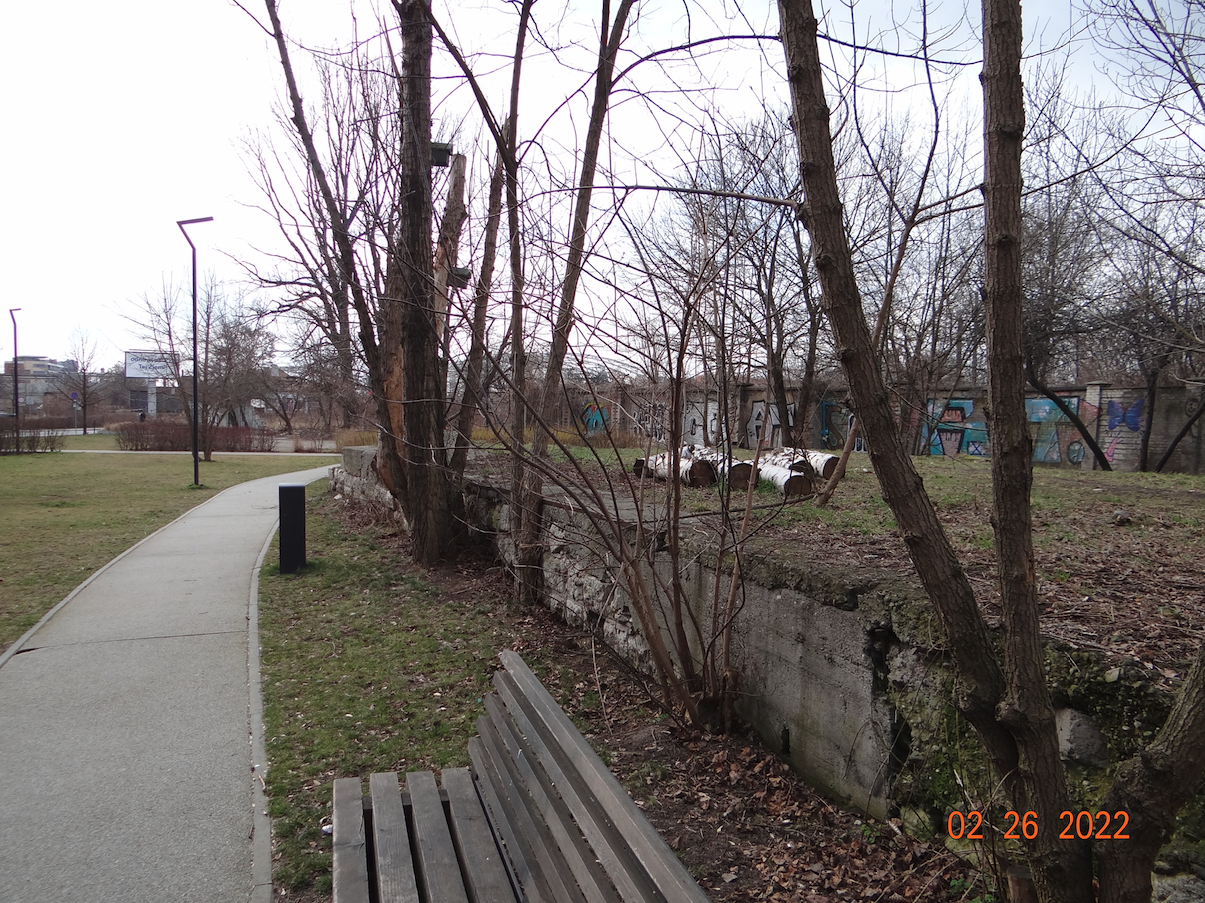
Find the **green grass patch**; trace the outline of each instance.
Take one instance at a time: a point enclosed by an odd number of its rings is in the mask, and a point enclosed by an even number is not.
[[[63,449],[74,451],[82,450],[97,451],[118,451],[117,438],[116,433],[90,433],[86,435],[69,435],[63,437]]]
[[[275,883],[283,888],[329,890],[330,844],[320,831],[329,818],[333,779],[387,771],[408,771],[467,765],[467,742],[473,735],[500,649],[512,646],[513,634],[498,612],[510,582],[493,580],[494,598],[475,592],[446,593],[398,553],[390,526],[358,526],[353,533],[319,511],[321,487],[311,486],[307,532],[308,564],[299,574],[280,576],[276,567],[264,568],[260,584],[261,670],[269,767],[267,781],[276,851]]]
[[[213,462],[201,464],[202,488],[192,488],[192,460],[185,455],[49,454],[0,457],[0,651],[8,646],[93,572],[149,534],[225,488],[257,478],[306,469],[337,460],[283,456],[221,456]],[[82,440],[113,440],[108,436],[69,437],[69,447]]]

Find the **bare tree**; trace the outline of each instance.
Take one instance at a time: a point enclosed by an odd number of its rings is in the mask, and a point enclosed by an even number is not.
[[[69,399],[73,406],[78,405],[82,413],[83,434],[87,436],[89,408],[93,403],[98,376],[96,365],[97,350],[95,341],[82,329],[75,329],[69,339],[68,355],[74,364],[74,370],[62,372],[58,378],[56,388],[59,393]]]
[[[894,427],[874,344],[864,317],[845,228],[831,151],[832,141],[817,42],[817,21],[808,2],[781,1],[780,12],[801,157],[814,260],[825,287],[827,306],[876,473],[946,635],[958,681],[957,706],[977,732],[1015,810],[1048,813],[1067,809],[1068,797],[1045,679],[1034,582],[1029,511],[1030,439],[1025,419],[1022,363],[1021,220],[1021,142],[1025,129],[1020,73],[1020,4],[1014,0],[986,0],[983,11],[986,172],[985,278],[991,382],[994,513],[999,578],[1003,603],[1003,655],[997,657],[968,581]],[[1140,845],[1101,844],[1101,901],[1148,900],[1151,868],[1155,853],[1170,834],[1175,814],[1199,782],[1205,762],[1201,740],[1205,726],[1205,654],[1201,655],[1162,734],[1142,756],[1124,765],[1103,807],[1124,809],[1143,823]],[[1040,901],[1089,901],[1094,898],[1089,844],[1038,831],[1025,845]]]
[[[245,305],[241,297],[229,294],[224,286],[210,276],[205,282],[198,297],[197,320],[198,361],[191,360],[192,334],[191,308],[178,290],[167,282],[156,295],[143,295],[140,312],[128,318],[141,330],[141,337],[175,362],[177,390],[190,409],[193,405],[191,376],[194,366],[198,377],[197,419],[203,460],[211,461],[215,442],[215,428],[227,420],[232,425],[248,425],[247,412],[253,398],[260,397],[263,370],[270,365],[275,345],[274,337]]]

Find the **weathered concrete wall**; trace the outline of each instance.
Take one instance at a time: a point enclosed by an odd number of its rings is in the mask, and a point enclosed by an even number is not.
[[[394,499],[381,483],[377,475],[376,466],[377,446],[350,446],[341,449],[342,467],[333,467],[330,484],[332,490],[349,498],[366,501],[388,512],[394,512],[397,506]]]

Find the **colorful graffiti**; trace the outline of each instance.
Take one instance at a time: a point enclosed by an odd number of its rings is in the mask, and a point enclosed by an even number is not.
[[[843,449],[845,442],[845,438],[854,423],[854,416],[844,405],[830,401],[822,401],[821,406],[821,444],[823,448],[835,451]],[[859,437],[855,442],[853,451],[865,453],[869,450],[863,439]]]
[[[1028,421],[1032,423],[1069,422],[1067,415],[1049,398],[1027,398],[1025,402]],[[1078,414],[1080,400],[1079,396],[1062,396],[1061,398],[1072,412]]]
[[[1126,409],[1118,402],[1110,399],[1107,404],[1108,423],[1107,430],[1112,431],[1124,424],[1131,432],[1139,432],[1142,426],[1142,416],[1145,402],[1145,398],[1139,397]]]
[[[972,399],[953,399],[945,400],[931,399],[928,404],[929,426],[928,450],[930,455],[952,457],[961,454],[976,456],[988,456],[989,446],[987,426],[985,422],[972,420],[975,404]]]
[[[595,402],[590,402],[584,409],[581,415],[581,424],[587,438],[593,438],[599,433],[605,431],[609,418],[609,413],[607,409],[600,406]]]
[[[1107,460],[1113,463],[1119,447],[1125,443],[1126,436],[1125,432],[1117,432],[1123,427],[1128,431],[1138,433],[1142,428],[1143,413],[1145,406],[1145,397],[1138,397],[1127,406],[1123,402],[1113,399],[1108,400],[1105,409],[1107,417],[1104,424],[1108,433],[1113,433],[1104,453]],[[1097,408],[1098,417],[1100,412]]]
[[[1031,425],[1030,429],[1033,442],[1033,453],[1032,458],[1035,463],[1058,464],[1066,462],[1077,467],[1085,458],[1085,448],[1078,431],[1066,413],[1050,398],[1027,398],[1026,403],[1027,419]],[[1078,416],[1094,417],[1099,409],[1086,403],[1078,396],[1059,396],[1070,411]]]

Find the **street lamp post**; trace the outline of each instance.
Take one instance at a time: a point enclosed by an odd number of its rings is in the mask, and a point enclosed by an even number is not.
[[[185,228],[189,225],[210,222],[214,219],[210,216],[180,221],[176,221],[191,249],[192,275],[192,358],[193,362],[192,387],[192,448],[194,479],[194,486],[200,486],[199,475],[198,410],[198,350],[197,327],[197,281],[196,248]]]
[[[9,310],[13,325],[13,339],[14,343],[13,360],[13,403],[14,425],[14,453],[20,454],[20,422],[19,399],[19,365],[17,339],[18,339],[17,324],[14,314],[22,309],[19,308]]]

